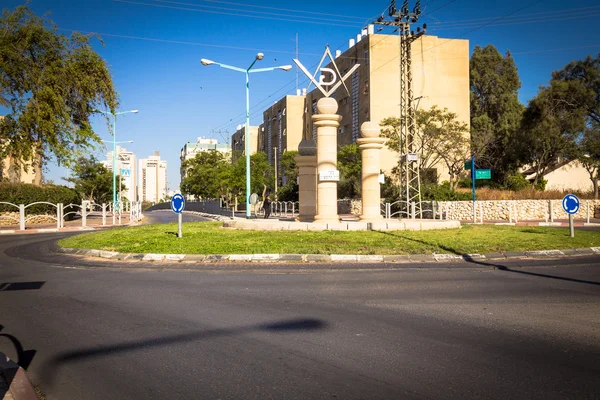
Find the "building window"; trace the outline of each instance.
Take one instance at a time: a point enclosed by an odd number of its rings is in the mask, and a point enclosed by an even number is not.
[[[364,57],[365,61],[364,64],[367,65],[369,64],[369,50],[366,50],[364,53]]]

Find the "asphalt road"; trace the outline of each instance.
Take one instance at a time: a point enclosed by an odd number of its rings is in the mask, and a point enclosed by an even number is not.
[[[334,270],[318,265],[308,271],[303,264],[265,271],[240,270],[232,264],[213,271],[186,271],[111,268],[93,268],[94,260],[73,263],[68,256],[51,255],[47,251],[53,240],[66,234],[4,236],[0,246],[0,350],[15,358],[17,351],[4,334],[12,335],[32,361],[27,371],[34,382],[38,383],[49,399],[421,399],[597,399],[600,393],[600,257],[537,261],[517,261],[494,264],[508,269],[494,269],[489,265],[475,265],[464,269],[451,264],[419,265],[424,268],[381,269],[382,265],[350,265]]]
[[[143,224],[168,223],[177,223],[179,217],[173,212],[169,210],[167,211],[158,211],[148,212],[144,213],[144,218],[142,221]],[[183,213],[182,216],[182,222],[190,222],[211,221],[211,219],[206,218],[191,214]]]

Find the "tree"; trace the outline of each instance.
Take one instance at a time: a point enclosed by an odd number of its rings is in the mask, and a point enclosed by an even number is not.
[[[515,63],[509,51],[503,57],[493,45],[488,45],[483,48],[476,46],[470,61],[470,83],[471,147],[480,167],[494,170],[493,179],[502,183],[508,174],[517,168],[517,160],[512,151],[514,141],[519,129],[524,108],[518,99],[518,90],[521,84]]]
[[[583,110],[575,105],[565,101],[565,96],[569,90],[567,83],[553,81],[550,86],[541,88],[538,94],[529,103],[524,115],[521,133],[515,147],[518,149],[520,161],[529,165],[535,174],[533,184],[536,185],[546,172],[554,166],[561,160],[571,160],[576,158],[577,141],[585,126]]]
[[[579,159],[588,173],[593,184],[594,198],[598,200],[598,182],[600,179],[600,123],[593,122],[592,127],[586,129],[584,132],[583,137],[579,145]]]
[[[594,189],[594,196],[598,199],[598,185],[600,162],[600,54],[593,58],[589,56],[584,60],[574,61],[565,66],[562,70],[553,72],[552,81],[557,86],[558,82],[562,84],[559,94],[562,101],[569,107],[576,108],[580,117],[584,118],[585,127],[580,141],[578,141],[579,149],[579,159],[589,173]]]
[[[520,139],[521,160],[532,165],[536,174],[534,184],[549,169],[557,165],[559,161],[579,159],[588,169],[592,182],[596,186],[595,160],[591,157],[585,157],[587,153],[594,154],[595,141],[598,136],[594,134],[600,122],[600,55],[595,58],[588,57],[584,60],[571,62],[561,70],[553,72],[550,84],[541,88],[537,96],[530,101],[523,119],[523,135]]]
[[[92,203],[100,204],[105,203],[112,203],[113,196],[112,187],[113,177],[112,172],[99,163],[93,155],[89,158],[81,157],[78,159],[77,163],[72,166],[71,176],[63,179],[74,184],[74,188],[81,197],[88,200]],[[120,179],[123,192],[127,190],[121,177],[117,175],[117,187]]]
[[[70,38],[57,33],[57,28],[52,21],[38,17],[27,6],[19,6],[12,11],[5,9],[0,20],[0,105],[9,109],[9,113],[0,121],[0,159],[6,156],[39,166],[45,164],[49,158],[54,157],[58,163],[67,166],[78,161],[80,156],[100,143],[100,138],[92,129],[89,119],[99,108],[114,111],[117,106],[117,96],[106,62],[91,48],[90,37],[75,32]]]
[[[338,161],[338,167],[340,174],[340,180],[338,184],[338,194],[340,198],[349,198],[351,199],[360,197],[361,193],[362,171],[362,156],[358,145],[354,144],[350,144],[340,148],[337,155]]]
[[[466,123],[457,120],[457,114],[450,112],[447,108],[441,109],[434,105],[430,110],[417,110],[415,114],[416,130],[414,141],[414,150],[419,156],[419,168],[423,177],[427,171],[432,169],[441,162],[445,163],[450,172],[452,183],[462,170],[464,160],[468,157],[469,151],[468,130]],[[401,120],[395,116],[382,120],[382,136],[389,138],[386,144],[390,149],[401,153],[403,152],[400,134]],[[432,181],[437,182],[437,176]],[[398,174],[396,169],[393,174]]]
[[[283,170],[283,174],[286,178],[286,183],[278,189],[278,199],[282,201],[298,201],[299,195],[298,193],[299,189],[297,180],[299,172],[294,158],[299,155],[298,151],[286,151],[282,154],[281,161],[281,166]]]
[[[187,160],[183,163],[182,168],[186,171],[186,175],[181,184],[181,189],[184,194],[192,195],[201,198],[217,198],[227,195],[227,181],[230,177],[231,164],[226,159],[222,152],[212,150],[197,153],[193,159]]]
[[[251,188],[251,193],[262,194],[265,188],[273,189],[273,182],[271,177],[273,176],[273,169],[267,159],[267,155],[262,152],[258,152],[250,156]],[[237,157],[227,181],[227,187],[231,196],[245,198],[246,192],[246,161],[245,157]]]

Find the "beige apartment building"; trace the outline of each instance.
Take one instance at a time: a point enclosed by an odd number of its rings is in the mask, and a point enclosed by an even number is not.
[[[8,156],[3,159],[0,159],[0,181],[5,180],[13,183],[18,182],[40,185],[42,181],[42,169],[38,162],[37,166],[30,163],[24,163],[12,157]],[[1,121],[5,116],[0,116]]]
[[[299,144],[303,137],[304,126],[305,122],[304,116],[305,100],[306,96],[300,95],[293,96],[287,95],[263,112],[264,121],[258,136],[258,150],[266,153],[269,163],[274,167],[277,160],[277,177],[279,186],[287,183],[287,178],[283,173],[281,166],[281,156],[286,151],[297,151]]]
[[[145,201],[157,203],[167,198],[168,189],[167,178],[167,162],[160,159],[159,151],[155,151],[154,156],[150,156],[146,159],[139,160],[140,175],[140,190],[139,197],[141,201]]]
[[[238,157],[245,154],[245,125],[238,125],[235,133],[231,136],[232,143],[231,147],[232,153],[232,162],[236,161]],[[258,150],[258,140],[259,126],[250,126],[250,155],[255,154]]]
[[[400,116],[400,64],[399,35],[369,34],[366,30],[355,39],[349,40],[349,48],[343,52],[335,50],[335,62],[342,76],[356,64],[361,66],[345,81],[348,91],[342,86],[331,96],[338,101],[339,108],[337,113],[343,117],[338,130],[338,147],[356,142],[359,137],[361,123],[368,121],[379,123],[386,117]],[[459,119],[469,125],[470,120],[469,97],[469,41],[460,39],[448,39],[424,35],[413,42],[411,54],[412,60],[413,91],[415,100],[414,106],[424,110],[436,105],[457,114]],[[399,161],[397,154],[384,147],[382,153],[381,168],[388,173]],[[307,120],[311,121],[312,114],[316,112],[316,102],[324,95],[316,88],[307,94]],[[438,164],[436,168],[439,182],[450,178],[444,165]],[[306,137],[316,138],[316,128],[309,122]],[[335,68],[330,63],[327,68]]]

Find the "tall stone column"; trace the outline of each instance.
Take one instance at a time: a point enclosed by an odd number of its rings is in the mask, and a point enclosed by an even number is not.
[[[362,152],[362,212],[360,219],[367,222],[374,222],[382,219],[380,208],[380,184],[378,179],[380,172],[380,151],[386,140],[379,137],[380,129],[374,122],[364,122],[361,126],[361,137],[357,141],[359,148]]]
[[[315,217],[315,222],[339,222],[339,217],[337,213],[337,181],[333,180],[321,180],[321,173],[329,171],[337,171],[337,128],[339,127],[342,117],[336,114],[338,107],[337,100],[326,97],[320,99],[317,103],[318,114],[312,116],[312,120],[317,128],[317,194],[317,213]]]
[[[295,157],[296,164],[299,172],[299,212],[298,221],[303,222],[313,222],[315,218],[317,207],[317,147],[315,141],[306,139],[301,141],[298,147],[299,156]]]

